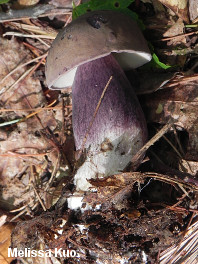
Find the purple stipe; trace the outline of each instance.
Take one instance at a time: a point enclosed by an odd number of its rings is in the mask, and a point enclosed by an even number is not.
[[[113,78],[110,83],[103,98],[98,111],[91,128],[84,147],[88,148],[93,145],[101,144],[105,140],[115,140],[115,138],[121,138],[124,134],[125,146],[128,147],[131,143],[133,146],[133,133],[139,134],[138,135],[135,140],[139,142],[137,147],[139,148],[147,141],[147,128],[143,112],[136,96],[132,88],[123,71],[115,59],[112,55],[108,55],[108,56],[86,63],[78,67],[73,85],[72,99],[73,101],[73,128],[76,147],[77,150],[81,149],[84,138],[88,130],[89,126],[102,93],[111,75]]]

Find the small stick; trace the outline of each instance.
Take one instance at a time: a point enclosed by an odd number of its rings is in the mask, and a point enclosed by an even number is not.
[[[48,107],[32,108],[16,109],[12,108],[14,109],[7,108],[9,109],[3,108],[5,109],[0,109],[0,112],[14,112],[19,111],[17,112],[30,111],[30,112],[33,111],[48,110],[62,110],[62,106],[55,106],[53,107]],[[66,108],[72,108],[72,105],[66,105],[68,106],[63,106]]]
[[[0,154],[0,157],[11,157],[15,158],[20,157],[37,157],[44,156],[50,152],[39,153],[37,154],[28,154],[16,153],[11,151],[7,152],[10,154]]]
[[[43,39],[49,39],[54,40],[56,36],[54,35],[43,35],[45,34],[41,35],[31,34],[26,34],[15,32],[5,32],[7,33],[3,34],[3,37],[8,36],[15,36],[20,37],[31,38],[40,39],[38,38]],[[46,46],[49,48],[49,45]]]
[[[172,124],[172,122],[168,122],[161,130],[146,143],[133,157],[131,161],[132,165],[131,167],[133,171],[134,170],[135,170],[138,159],[139,160],[146,150],[148,150],[150,146],[151,146],[157,141],[171,128]]]
[[[17,10],[9,10],[9,12],[5,13],[4,12],[0,12],[0,22],[6,22],[19,20],[29,18],[34,18],[49,16],[57,15],[61,15],[71,13],[72,9],[72,7],[70,7],[70,5],[63,7],[57,7],[53,5],[47,4],[38,4],[38,5],[31,7],[23,9]]]
[[[192,183],[179,178],[174,178],[170,176],[157,173],[153,172],[147,172],[139,175],[143,176],[145,178],[154,178],[160,181],[166,182],[170,184],[175,183],[173,184],[178,184],[180,186],[184,186],[182,187],[188,188],[196,192],[198,192],[198,185],[196,183],[192,184],[190,184]]]
[[[22,75],[15,83],[12,83],[14,84],[4,90],[3,92],[4,94],[6,90],[7,91],[11,89],[18,83],[22,81],[22,85],[23,83],[23,82],[31,76],[45,59],[45,57],[44,57],[34,66],[33,66],[23,74]],[[8,98],[7,99],[5,103],[4,101],[4,104],[8,104],[14,94],[13,94]],[[23,90],[21,89],[23,93],[24,94]],[[29,100],[28,103],[30,106]]]
[[[160,41],[166,41],[179,38],[191,35],[196,34],[198,33],[198,31],[194,31],[196,32],[192,32],[178,35],[174,36],[161,39]]]
[[[47,210],[42,200],[41,199],[40,195],[39,194],[33,184],[32,183],[33,188],[40,203],[44,211],[46,211]]]
[[[0,83],[4,82],[7,78],[21,68],[25,67],[26,65],[31,64],[31,63],[46,57],[47,55],[47,53],[44,53],[46,54],[40,56],[25,63],[18,66],[11,71],[1,80],[0,79]]]
[[[34,66],[33,66],[24,73],[10,86],[6,88],[3,88],[0,93],[0,96],[4,93],[8,91],[9,90],[10,90],[22,80],[32,71],[33,68],[34,70]]]
[[[171,87],[175,86],[179,84],[185,84],[187,82],[193,82],[198,80],[198,74],[195,74],[192,76],[193,75],[189,76],[184,76],[177,80],[173,80],[172,82],[166,84],[165,86],[167,87]]]

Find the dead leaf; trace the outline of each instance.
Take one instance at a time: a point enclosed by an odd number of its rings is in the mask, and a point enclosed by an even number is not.
[[[8,248],[10,247],[11,243],[11,234],[14,227],[14,224],[10,224],[12,223],[8,224],[4,224],[4,225],[0,227],[0,263],[3,264],[7,264],[9,263],[14,259],[10,257],[9,259],[8,254]]]
[[[196,0],[189,0],[189,13],[191,21],[193,21],[197,19],[198,17],[198,1]]]
[[[175,24],[168,29],[163,35],[165,37],[172,37],[176,36],[181,35],[184,33],[184,24],[182,20],[183,19],[178,19]],[[179,37],[170,39],[167,43],[167,45],[177,45],[182,44],[180,43],[186,44],[186,38],[183,36]]]
[[[195,176],[198,174],[198,162],[194,161],[190,161],[182,159],[180,162],[181,163],[180,165],[181,171],[184,171],[184,168],[186,172]]]
[[[0,100],[1,108],[8,109],[13,109],[13,112],[0,111],[0,116],[2,119],[9,120],[17,119],[19,117],[23,117],[28,115],[31,113],[28,109],[41,107],[46,104],[46,100],[43,93],[41,85],[38,79],[34,79],[33,77],[29,77],[15,85],[12,89],[9,89],[19,78],[27,69],[27,67],[21,68],[14,73],[8,77],[2,82],[3,78],[5,78],[10,71],[14,69],[20,64],[24,63],[31,59],[29,51],[24,49],[23,45],[20,45],[15,39],[9,40],[4,39],[0,39],[0,58],[1,56],[0,65],[0,89],[1,93],[0,96]],[[26,129],[35,131],[41,128],[48,126],[52,129],[56,127],[57,124],[51,112],[50,113],[46,110],[39,113],[39,118],[41,119],[41,123],[36,117],[29,118],[25,123],[21,123],[18,125]],[[4,94],[1,92],[5,90]],[[21,109],[20,112],[16,110]]]
[[[0,216],[0,227],[1,227],[5,224],[7,216],[7,215],[4,214]]]
[[[178,80],[178,85],[175,84],[175,86],[160,90],[150,95],[145,95],[143,98],[144,103],[143,107],[147,116],[147,122],[156,122],[164,124],[171,119],[175,120],[174,122],[177,126],[186,130],[189,134],[189,139],[187,152],[184,159],[198,161],[198,126],[197,115],[198,93],[198,88],[197,90],[198,81],[196,81],[196,76],[188,77],[183,77],[184,81],[180,83],[182,76]]]
[[[111,207],[112,205],[120,209],[125,206],[124,205],[127,199],[125,199],[131,191],[132,188],[134,183],[138,181],[139,182],[143,181],[140,174],[133,173],[127,174],[129,173],[123,173],[121,174],[114,175],[103,179],[92,179],[88,181],[93,185],[93,186],[97,188],[97,192],[91,193],[86,194],[84,197],[83,202],[87,203],[94,208],[96,205],[101,204],[106,207]]]
[[[187,23],[189,23],[188,10],[188,0],[158,0],[167,7],[169,8],[175,13],[184,21]]]
[[[44,236],[46,239],[45,235],[48,236],[48,241],[49,243],[51,239],[54,239],[54,234],[52,230],[50,229],[52,225],[54,220],[53,215],[53,213],[47,212],[48,213],[44,213],[37,217],[30,220],[26,221],[19,222],[12,232],[12,247],[17,247],[19,251],[20,249],[24,250],[25,248],[38,249],[39,249],[41,241],[44,241]],[[38,237],[42,238],[43,239],[38,239]]]
[[[25,6],[26,7],[35,5],[40,1],[38,0],[18,0],[18,4],[21,6]]]
[[[52,130],[58,125],[52,111],[42,110],[39,114],[29,118],[7,130],[5,128],[0,130],[0,173],[1,183],[4,187],[1,194],[1,198],[7,206],[5,207],[10,209],[25,201],[29,202],[35,195],[34,191],[29,189],[29,183],[31,182],[33,173],[30,168],[33,166],[33,170],[36,175],[41,175],[45,172],[46,168],[56,163],[57,159],[57,152],[52,152],[54,146],[50,140],[43,137],[38,131],[47,127]],[[11,89],[10,88],[29,67],[21,67],[11,75],[6,76],[19,65],[23,64],[32,59],[29,50],[26,50],[22,44],[18,42],[13,38],[10,40],[0,38],[0,102],[1,108],[0,115],[2,123],[8,121],[23,118],[32,113],[31,109],[41,107],[47,103],[39,80],[32,77],[27,78],[22,80]],[[15,199],[12,198],[15,194]],[[47,154],[48,162],[46,158]]]
[[[126,216],[131,219],[134,220],[140,217],[141,215],[140,211],[135,209],[131,210],[129,210],[123,213],[125,214],[122,215]]]
[[[133,85],[134,79],[129,77],[129,79],[133,86],[135,90],[136,94],[140,95],[145,94],[149,94],[160,89],[163,89],[163,86],[165,86],[167,82],[168,82],[174,77],[175,73],[171,72],[155,72],[151,70],[147,70],[149,71],[140,71],[139,74],[140,78],[139,79],[139,85]]]

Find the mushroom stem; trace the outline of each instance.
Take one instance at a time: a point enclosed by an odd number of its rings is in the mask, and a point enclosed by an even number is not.
[[[147,129],[145,119],[141,108],[137,98],[133,90],[122,69],[112,55],[108,56],[88,62],[78,67],[74,81],[73,86],[72,98],[73,102],[73,128],[76,147],[77,150],[81,149],[83,142],[88,130],[98,103],[104,88],[111,76],[113,77],[106,91],[88,134],[87,139],[84,145],[87,151],[87,155],[86,160],[83,165],[79,168],[75,176],[74,181],[76,185],[76,189],[86,191],[91,186],[86,179],[99,177],[103,177],[119,173],[128,165],[132,157],[144,144],[147,138]]]

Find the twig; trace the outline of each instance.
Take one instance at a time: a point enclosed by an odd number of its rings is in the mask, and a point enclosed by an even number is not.
[[[183,158],[179,151],[177,149],[168,138],[164,135],[162,136],[173,149],[176,153],[181,159]]]
[[[28,40],[24,40],[22,43],[24,46],[28,48],[31,52],[32,53],[37,57],[40,56],[42,51],[40,50],[42,49],[37,48],[34,46],[26,42]],[[44,66],[44,63],[43,64]]]
[[[171,127],[173,125],[171,121],[169,122],[154,136],[136,153],[133,157],[131,161],[132,165],[131,164],[131,169],[134,170],[136,169],[137,165],[138,162],[141,157],[145,152],[145,151],[149,149],[150,145],[151,146],[163,136]]]
[[[44,211],[48,210],[46,208],[46,207],[41,199],[40,195],[39,194],[33,184],[32,185],[34,190],[36,194],[37,198],[39,201]]]
[[[182,154],[183,157],[185,154],[182,146],[177,134],[177,132],[174,126],[173,129],[176,141],[179,147],[180,151]]]
[[[7,78],[18,70],[24,67],[29,64],[31,64],[31,63],[46,57],[47,55],[47,53],[45,53],[45,54],[38,57],[27,62],[23,64],[18,66],[15,68],[10,72],[1,80],[0,79],[0,84],[6,80]]]
[[[22,74],[17,80],[18,81],[16,81],[10,86],[6,88],[4,88],[0,91],[0,95],[1,95],[9,90],[10,90],[23,79],[32,71],[33,68],[34,70],[34,66],[32,66],[32,67]]]
[[[23,111],[21,112],[26,111],[31,111],[29,112],[33,111],[48,110],[62,110],[62,106],[53,106],[55,107],[50,107],[30,108],[19,109],[15,108],[17,109],[13,109],[7,108],[9,109],[3,108],[5,109],[0,109],[0,112],[16,112],[16,111],[18,112]],[[66,108],[72,108],[72,105],[66,105],[68,106],[63,106]]]
[[[28,154],[16,153],[11,151],[7,152],[10,154],[0,154],[0,157],[11,157],[15,158],[20,157],[37,157],[44,156],[50,152],[39,153],[37,154]]]
[[[51,185],[58,169],[58,168],[60,161],[60,152],[58,152],[58,156],[56,160],[56,162],[54,166],[53,170],[51,174],[51,176],[48,182],[47,183],[46,187],[45,187],[44,191],[47,191],[48,189]]]
[[[36,70],[45,59],[45,57],[44,57],[34,66],[33,66],[24,73],[14,84],[7,88],[6,87],[6,91],[7,91],[13,88],[18,82],[22,81],[22,85],[23,83],[23,82],[29,78]],[[14,94],[13,94],[8,98],[7,99],[5,103],[4,101],[4,104],[8,104]],[[23,93],[24,94],[23,90],[21,88],[21,90]],[[26,99],[28,101],[29,105],[30,105],[29,101]]]
[[[196,32],[193,32],[182,34],[175,36],[164,38],[159,41],[166,41],[179,38],[191,35],[196,34],[198,33],[198,31],[194,31]]]
[[[9,10],[9,12],[5,13],[4,12],[0,12],[0,22],[6,22],[19,20],[29,18],[35,18],[49,16],[58,15],[67,14],[72,11],[72,7],[69,5],[65,7],[57,7],[53,5],[47,4],[48,5],[42,4],[41,4],[36,5],[36,6],[18,10]]]
[[[43,39],[41,38],[46,39],[50,39],[54,40],[55,38],[55,36],[51,35],[46,35],[48,34],[44,35],[45,34],[41,35],[31,34],[27,34],[16,32],[5,32],[7,33],[3,34],[3,37],[8,36],[13,36],[22,37],[31,38],[40,39],[38,38]]]
[[[27,204],[25,208],[26,209],[24,209],[21,211],[15,216],[10,220],[10,222],[14,222],[15,220],[26,212]]]
[[[42,39],[38,37],[35,39],[39,39],[37,40],[41,42],[41,44],[45,45],[49,50],[50,46],[51,45],[49,45]]]
[[[184,76],[177,80],[173,80],[170,82],[169,82],[164,86],[169,87],[177,86],[179,84],[185,84],[187,82],[191,82],[198,81],[198,74],[194,74],[193,76]]]
[[[169,184],[173,183],[176,184],[181,185],[186,188],[192,189],[194,191],[198,192],[198,185],[196,184],[192,184],[181,179],[170,177],[170,176],[157,173],[151,172],[148,172],[140,174],[140,176],[152,178],[156,178],[158,180],[169,183]]]
[[[10,213],[16,213],[16,212],[24,210],[27,206],[28,205],[25,205],[21,207],[16,209],[10,210]]]
[[[26,31],[30,33],[33,33],[43,35],[48,35],[56,37],[57,33],[57,31],[53,30],[50,28],[50,30],[47,28],[41,28],[40,26],[30,25],[25,23],[19,22],[21,23],[17,22],[8,22],[7,24],[22,32]]]
[[[186,213],[192,212],[198,214],[198,210],[197,209],[193,209],[189,208],[187,209],[182,207],[176,206],[173,208],[170,206],[165,205],[167,206],[165,207],[173,211],[178,211]]]
[[[27,119],[28,119],[33,116],[39,113],[45,109],[43,108],[40,109],[28,115],[20,120],[20,122],[22,122],[26,120]],[[50,107],[57,102],[56,101],[55,99],[53,102],[49,104],[49,108]]]

